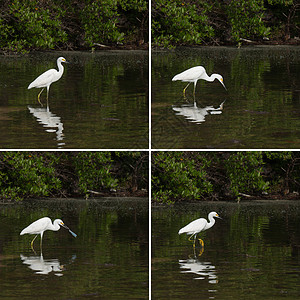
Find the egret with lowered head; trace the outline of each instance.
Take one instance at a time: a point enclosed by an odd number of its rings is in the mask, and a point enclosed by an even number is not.
[[[202,66],[197,66],[186,70],[181,73],[178,74],[173,77],[172,81],[176,81],[189,82],[187,86],[183,89],[183,94],[185,98],[185,92],[188,86],[193,82],[194,84],[194,97],[195,95],[196,85],[198,80],[201,79],[211,82],[213,82],[216,78],[222,84],[225,89],[226,90],[227,90],[225,86],[223,81],[223,77],[219,74],[213,74],[210,76],[208,76],[204,67]]]
[[[20,235],[29,234],[34,234],[36,235],[31,242],[31,247],[33,250],[33,243],[36,238],[40,233],[41,236],[40,247],[42,247],[42,240],[44,232],[44,231],[48,230],[57,231],[59,230],[61,226],[65,228],[75,237],[78,236],[68,228],[61,219],[55,219],[52,225],[52,220],[48,217],[44,217],[37,220],[25,228],[21,231]]]
[[[48,103],[48,99],[50,86],[52,83],[57,81],[62,77],[64,70],[62,63],[68,63],[64,57],[59,57],[57,60],[58,71],[55,69],[51,69],[45,72],[35,79],[28,87],[28,89],[35,88],[42,88],[41,92],[38,95],[38,99],[39,103],[43,106],[41,102],[40,101],[40,96],[46,86],[47,88],[47,105]]]
[[[178,234],[186,233],[187,234],[191,234],[190,238],[189,236],[189,241],[193,241],[191,239],[194,235],[194,241],[193,245],[195,248],[195,243],[197,234],[210,228],[215,224],[215,219],[213,218],[219,218],[221,219],[217,213],[215,212],[210,212],[208,215],[209,222],[204,218],[200,218],[193,221],[184,227],[179,230]],[[204,247],[204,243],[202,239],[199,238],[199,241],[202,247]]]

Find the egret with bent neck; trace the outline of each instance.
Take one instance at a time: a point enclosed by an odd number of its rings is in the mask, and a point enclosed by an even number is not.
[[[183,94],[185,98],[185,92],[190,83],[194,83],[194,97],[197,83],[198,80],[201,79],[211,82],[213,82],[216,78],[222,84],[225,89],[226,90],[227,90],[225,86],[223,81],[223,77],[219,74],[213,74],[210,76],[208,76],[204,67],[202,66],[197,66],[186,70],[181,73],[178,74],[173,77],[172,81],[176,81],[189,82],[187,86],[183,89]]]
[[[65,228],[75,237],[78,236],[68,228],[61,219],[55,219],[52,225],[52,220],[48,217],[44,217],[37,220],[25,228],[21,231],[20,235],[29,234],[34,234],[36,235],[31,242],[31,247],[33,250],[33,243],[36,238],[40,233],[41,236],[40,247],[42,247],[42,240],[44,232],[44,231],[48,230],[57,231],[59,230],[61,226]]]

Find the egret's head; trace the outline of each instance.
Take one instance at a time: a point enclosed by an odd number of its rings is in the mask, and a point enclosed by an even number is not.
[[[211,217],[214,217],[222,219],[218,214],[219,213],[214,212],[212,212],[209,214],[213,216]]]
[[[60,57],[59,56],[58,61],[64,63],[68,63],[68,62],[64,57]]]
[[[61,219],[56,219],[55,221],[61,226],[69,230],[69,229],[64,223]]]
[[[223,86],[225,89],[226,90],[227,90],[225,86],[224,81],[222,76],[218,74],[216,74],[215,78],[219,80],[219,81]]]

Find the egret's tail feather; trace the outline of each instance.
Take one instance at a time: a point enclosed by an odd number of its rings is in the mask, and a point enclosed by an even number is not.
[[[178,78],[178,75],[176,75],[172,78],[172,82],[173,81],[181,80]]]
[[[179,236],[180,234],[184,233],[183,228],[179,230],[178,232]]]
[[[28,89],[30,89],[34,87],[32,82],[28,87]]]

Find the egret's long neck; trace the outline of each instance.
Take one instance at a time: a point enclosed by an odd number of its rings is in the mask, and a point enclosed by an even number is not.
[[[213,216],[209,216],[209,222],[207,224],[206,229],[208,229],[212,227],[215,223],[215,220]]]
[[[54,221],[52,225],[50,226],[52,227],[51,230],[56,231],[58,231],[60,229],[60,225],[58,223]]]
[[[64,68],[61,62],[59,61],[57,62],[58,70],[59,74],[62,75],[64,71]]]
[[[210,76],[209,76],[205,73],[206,78],[202,78],[205,79],[207,81],[212,82],[217,78],[218,74],[213,74]]]

